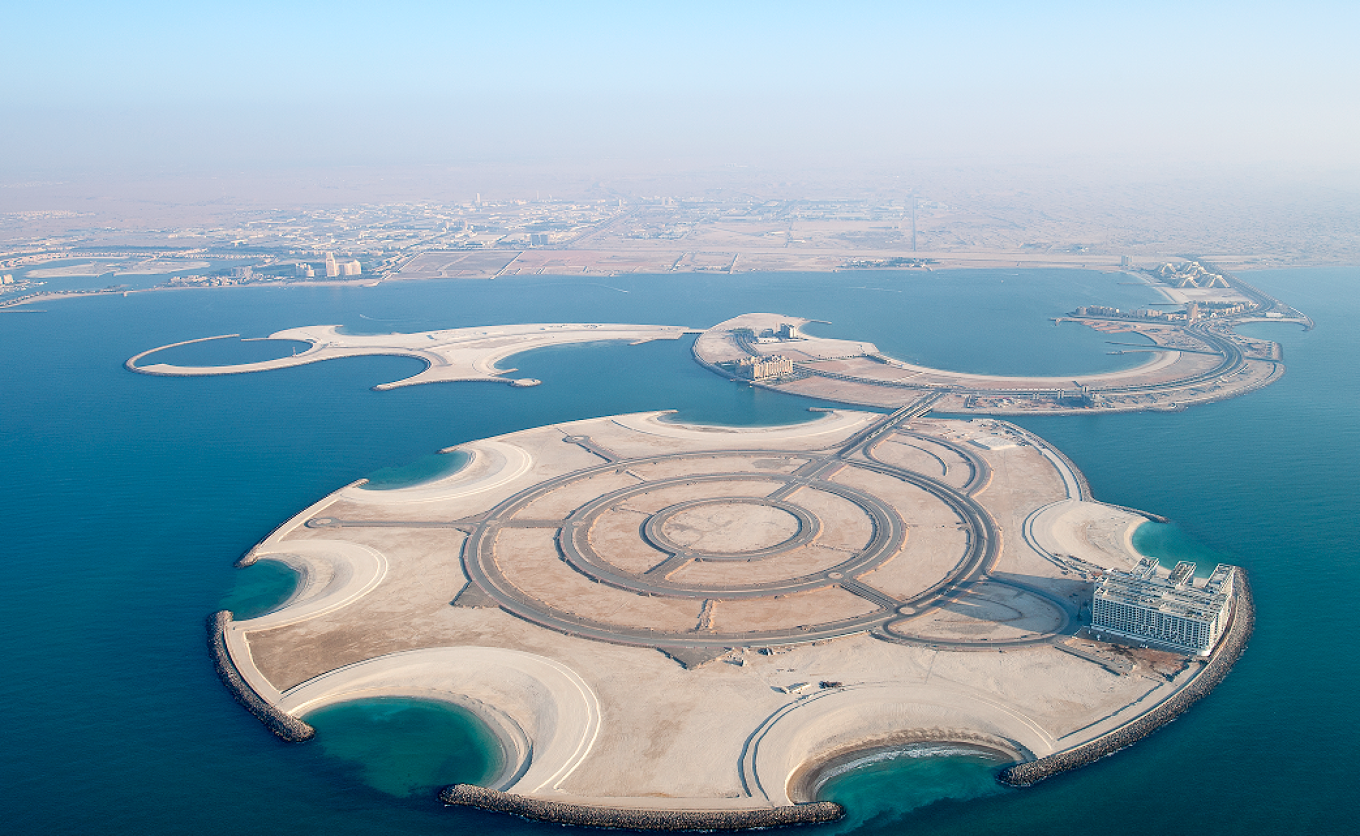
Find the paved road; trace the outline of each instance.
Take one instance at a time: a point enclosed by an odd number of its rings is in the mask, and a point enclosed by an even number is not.
[[[1005,583],[990,576],[1000,554],[1001,537],[993,517],[969,495],[987,483],[992,471],[983,457],[962,444],[913,432],[900,424],[927,410],[941,395],[934,393],[874,423],[834,450],[822,454],[764,449],[721,451],[721,456],[809,460],[792,472],[752,471],[698,473],[642,481],[636,470],[647,465],[713,458],[713,452],[672,453],[625,459],[581,435],[564,438],[602,458],[601,464],[549,479],[503,501],[484,515],[449,521],[373,521],[318,518],[308,522],[311,527],[360,526],[458,528],[468,532],[462,559],[472,582],[500,606],[524,619],[564,633],[612,643],[694,650],[787,645],[870,632],[884,640],[931,646],[1004,648],[1050,641],[1050,636],[1007,642],[944,641],[909,637],[893,631],[891,624],[928,611],[965,593],[980,582]],[[792,628],[725,633],[662,630],[610,623],[578,615],[522,592],[504,576],[497,565],[496,540],[501,528],[552,528],[563,558],[582,574],[625,595],[720,601],[758,599],[838,586],[875,605],[875,610],[862,615]],[[795,507],[801,530],[783,543],[742,555],[707,555],[690,552],[663,539],[652,538],[666,558],[643,574],[625,573],[596,553],[588,535],[599,516],[632,496],[678,486],[735,482],[783,483],[764,497],[740,497],[736,501]],[[895,508],[867,491],[831,480],[845,468],[856,468],[896,478],[929,493],[956,513],[967,531],[966,549],[954,569],[929,588],[907,598],[895,598],[859,579],[898,554],[906,538],[906,525]],[[806,488],[830,493],[858,506],[872,522],[870,541],[836,566],[816,572],[761,583],[710,585],[674,582],[668,576],[691,561],[772,558],[813,538],[823,522],[787,498]],[[883,462],[874,455],[877,446],[898,434],[943,446],[959,455],[972,470],[966,484],[959,490],[923,474]],[[593,498],[562,518],[516,518],[517,514],[544,495],[582,479],[627,471],[641,482]],[[686,501],[661,510],[663,514],[727,497]],[[1023,587],[1027,592],[1051,599],[1046,592]],[[1052,462],[1064,473],[1061,459]]]
[[[855,634],[883,626],[900,617],[900,607],[918,611],[985,578],[999,555],[1000,541],[996,525],[988,513],[966,494],[924,475],[868,458],[852,458],[886,439],[902,421],[928,410],[938,393],[903,408],[848,440],[835,452],[816,457],[792,473],[720,472],[669,477],[616,490],[585,503],[562,520],[514,521],[513,516],[541,496],[580,479],[658,463],[710,458],[711,454],[679,453],[620,460],[582,435],[565,439],[605,458],[608,463],[550,479],[502,502],[474,528],[463,551],[469,576],[500,605],[528,620],[566,633],[609,642],[694,649],[740,646],[755,647],[796,643]],[[785,483],[766,498],[775,504],[804,487],[833,493],[859,506],[874,523],[870,542],[837,567],[815,573],[761,583],[714,586],[677,584],[666,577],[695,557],[675,552],[643,575],[622,572],[595,553],[588,534],[597,516],[631,496],[673,486],[710,482],[725,483],[742,480]],[[788,629],[734,633],[674,632],[606,623],[571,613],[522,593],[502,575],[496,563],[495,540],[500,527],[525,525],[558,529],[557,541],[565,559],[587,577],[630,594],[701,600],[753,600],[837,585],[877,605],[877,611],[851,618]],[[921,488],[948,505],[960,518],[969,532],[964,555],[951,573],[929,589],[905,599],[894,598],[857,580],[861,576],[895,556],[905,540],[905,525],[897,511],[869,493],[828,479],[843,467],[855,467],[892,476]],[[952,447],[973,467],[969,488],[984,483],[989,471],[984,460],[962,447]],[[723,451],[724,456],[787,458],[790,451],[758,450]]]

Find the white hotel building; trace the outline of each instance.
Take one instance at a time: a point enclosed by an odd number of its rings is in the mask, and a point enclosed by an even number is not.
[[[1156,559],[1144,558],[1130,573],[1111,572],[1097,582],[1093,593],[1091,633],[1097,638],[1120,639],[1153,648],[1207,657],[1217,644],[1228,623],[1232,605],[1236,567],[1220,563],[1201,587],[1194,584],[1195,563],[1180,561],[1167,578],[1158,575]]]

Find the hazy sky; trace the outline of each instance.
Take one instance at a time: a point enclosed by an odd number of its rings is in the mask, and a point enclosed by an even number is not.
[[[1352,169],[1360,164],[1360,2],[965,2],[801,3],[373,2],[84,2],[0,0],[0,30],[5,33],[0,80],[0,174],[105,168],[470,163],[495,160],[569,165],[618,159],[636,165],[713,164],[851,167],[938,158],[1061,162],[1080,159],[1150,162],[1285,162]]]

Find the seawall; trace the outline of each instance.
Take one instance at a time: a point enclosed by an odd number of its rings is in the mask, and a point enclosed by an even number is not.
[[[537,799],[466,784],[455,784],[442,789],[437,797],[447,805],[462,806],[511,814],[528,819],[566,825],[656,831],[732,831],[831,822],[844,817],[844,807],[832,801],[757,809],[735,810],[688,810],[632,809],[597,807]]]
[[[1226,676],[1241,656],[1253,631],[1255,614],[1253,599],[1245,571],[1239,568],[1235,607],[1227,635],[1204,670],[1187,686],[1150,711],[1127,725],[1077,747],[1029,762],[1013,765],[1001,771],[996,779],[1003,784],[1018,787],[1030,786],[1055,775],[1087,765],[1135,743],[1173,720],[1197,701],[1208,695]]]
[[[207,620],[208,646],[218,676],[236,700],[278,737],[289,742],[300,742],[308,740],[315,735],[315,730],[305,722],[281,711],[261,698],[244,680],[231,658],[226,645],[226,631],[233,620],[230,611],[222,610],[211,615]]]

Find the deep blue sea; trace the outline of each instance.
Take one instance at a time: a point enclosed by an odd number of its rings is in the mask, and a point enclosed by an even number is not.
[[[233,560],[297,510],[358,477],[401,483],[458,466],[435,451],[468,440],[574,418],[648,409],[676,409],[684,419],[748,425],[806,420],[813,401],[735,385],[694,365],[689,341],[552,348],[513,358],[516,374],[545,381],[528,390],[486,383],[440,384],[376,392],[370,387],[417,372],[422,364],[401,357],[351,359],[255,375],[182,379],[139,376],[121,368],[125,358],[156,345],[229,332],[256,338],[287,327],[328,323],[371,333],[515,322],[592,321],[706,325],[752,310],[830,320],[818,333],[871,340],[901,359],[975,372],[1077,374],[1136,363],[1139,356],[1110,356],[1107,335],[1049,320],[1083,303],[1142,306],[1156,299],[1124,276],[1075,271],[965,271],[522,279],[385,284],[374,288],[227,288],[53,301],[40,313],[0,312],[0,521],[0,717],[0,831],[19,834],[548,834],[561,830],[506,817],[440,807],[428,788],[494,769],[475,723],[415,701],[353,706],[316,719],[323,732],[312,744],[283,745],[229,698],[207,661],[203,618],[224,605],[243,613],[264,611],[289,593],[290,577],[277,568],[232,569]],[[1180,720],[1118,756],[1027,790],[1004,790],[993,782],[996,763],[969,753],[884,760],[838,777],[824,791],[851,808],[848,820],[820,832],[865,834],[1160,833],[1353,833],[1357,803],[1348,738],[1360,680],[1350,647],[1360,552],[1360,268],[1254,272],[1248,279],[1313,315],[1317,329],[1267,323],[1246,329],[1284,344],[1289,373],[1265,391],[1179,413],[1034,418],[1022,422],[1063,449],[1085,471],[1098,498],[1163,514],[1174,524],[1139,532],[1139,545],[1163,558],[1231,559],[1250,570],[1259,610],[1258,630],[1244,659],[1223,685]],[[225,363],[290,352],[291,346],[225,340],[177,349],[157,359]]]

